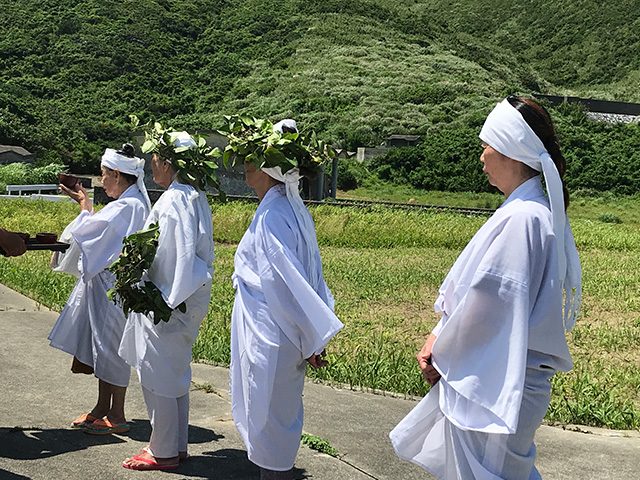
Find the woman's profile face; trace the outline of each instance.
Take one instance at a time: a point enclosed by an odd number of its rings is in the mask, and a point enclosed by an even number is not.
[[[173,176],[173,170],[168,163],[160,158],[158,154],[153,154],[152,157],[151,165],[153,177],[153,181],[157,184],[163,187],[167,188],[171,183]]]
[[[489,145],[485,144],[482,144],[483,151],[480,157],[480,160],[483,165],[482,171],[487,177],[489,183],[497,188],[504,193],[507,186],[506,184],[512,176],[511,168],[515,162],[499,152]]]
[[[101,182],[107,196],[111,198],[117,199],[121,193],[121,187],[119,181],[119,174],[115,171],[101,166]]]
[[[528,178],[523,172],[524,164],[502,154],[488,144],[482,144],[483,150],[479,160],[483,163],[483,172],[487,177],[489,183],[497,188],[504,194],[510,193],[519,185]]]
[[[263,172],[256,167],[253,163],[249,162],[244,162],[245,181],[247,185],[255,190],[255,189],[258,184],[260,177]]]

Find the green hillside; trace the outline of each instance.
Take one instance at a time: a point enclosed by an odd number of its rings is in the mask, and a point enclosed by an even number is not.
[[[618,0],[611,2],[592,0],[497,0],[483,1],[463,0],[455,2],[444,0],[433,0],[428,8],[431,13],[445,19],[449,33],[469,35],[473,38],[485,38],[488,42],[513,54],[534,67],[538,74],[549,83],[547,88],[558,94],[572,94],[612,100],[640,102],[640,34],[640,2],[636,0]]]
[[[38,153],[41,162],[61,160],[76,169],[94,165],[102,148],[119,144],[127,135],[126,114],[135,113],[142,118],[158,118],[180,127],[204,130],[216,128],[222,115],[241,112],[275,119],[290,115],[329,138],[350,146],[375,145],[392,132],[442,136],[443,129],[453,127],[453,135],[474,130],[497,99],[511,92],[579,93],[621,100],[640,101],[639,41],[640,1],[619,1],[614,7],[590,1],[498,0],[479,2],[362,0],[313,2],[298,0],[84,0],[17,0],[4,2],[0,41],[0,143],[20,144]]]

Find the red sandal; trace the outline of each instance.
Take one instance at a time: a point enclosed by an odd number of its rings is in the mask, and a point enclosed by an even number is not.
[[[142,454],[134,455],[134,456],[127,460],[134,460],[141,463],[143,465],[133,465],[126,463],[126,460],[122,463],[123,468],[140,471],[163,470],[172,470],[178,468],[179,464],[159,464],[155,459],[151,459],[143,457]]]

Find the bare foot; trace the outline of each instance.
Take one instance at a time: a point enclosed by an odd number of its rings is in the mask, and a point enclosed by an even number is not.
[[[103,410],[95,408],[90,412],[91,415],[97,419],[100,419],[107,415],[108,412],[106,410],[103,414]]]

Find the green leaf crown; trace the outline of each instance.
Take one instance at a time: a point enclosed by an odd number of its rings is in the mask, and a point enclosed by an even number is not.
[[[187,183],[201,190],[205,190],[207,186],[220,190],[217,172],[218,166],[215,161],[215,157],[221,156],[219,149],[208,146],[205,138],[197,134],[193,135],[186,133],[194,140],[194,145],[190,146],[178,145],[178,139],[182,132],[169,127],[165,127],[160,123],[151,121],[141,126],[145,135],[145,140],[141,148],[141,152],[156,154],[162,159],[170,162],[178,173],[181,182]],[[132,129],[139,129],[139,119],[134,115],[130,115]]]
[[[302,176],[313,176],[321,170],[323,164],[335,156],[335,152],[332,147],[317,138],[315,132],[304,134],[296,132],[280,132],[274,129],[271,121],[250,117],[234,115],[224,117],[226,123],[218,132],[227,137],[228,143],[222,155],[224,166],[234,165],[238,162],[250,162],[260,169],[265,168],[280,167],[283,174],[294,168],[298,168]]]

